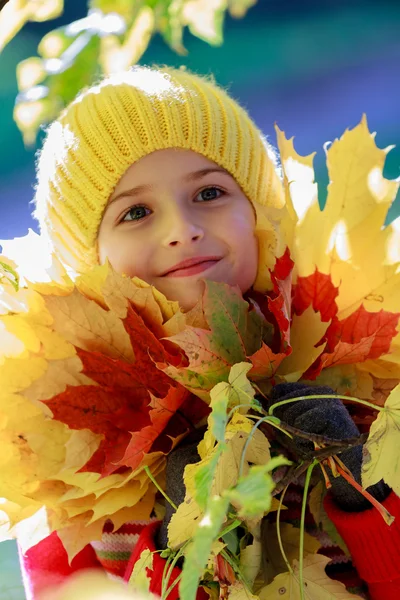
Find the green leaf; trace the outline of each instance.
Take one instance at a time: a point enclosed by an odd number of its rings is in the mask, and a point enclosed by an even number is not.
[[[228,384],[221,382],[214,387],[211,391],[211,402],[210,404],[211,412],[208,418],[209,429],[217,441],[223,442],[225,438],[225,431],[228,419],[227,411],[228,407],[229,397],[227,393]]]
[[[196,470],[194,477],[195,487],[195,499],[201,510],[205,510],[210,497],[212,485],[215,473],[219,458],[225,447],[225,444],[220,443],[215,447],[212,457],[210,461],[206,463]]]
[[[249,310],[249,303],[244,300],[238,287],[233,287],[220,282],[206,281],[206,288],[203,305],[205,317],[212,333],[212,344],[231,365],[245,361],[246,357],[253,354],[262,346],[262,332],[263,318],[254,310]]]
[[[4,279],[11,284],[17,292],[19,288],[19,276],[17,272],[8,264],[0,260],[0,284]]]
[[[204,315],[209,326],[209,330],[198,327],[187,326],[183,331],[166,339],[181,347],[189,360],[188,366],[180,367],[157,363],[157,367],[192,392],[208,402],[208,392],[216,385],[222,381],[228,381],[230,371],[233,365],[244,362],[261,347],[265,330],[266,322],[260,314],[250,306],[243,298],[239,288],[218,282],[206,281],[206,289],[202,298]]]
[[[62,14],[64,5],[63,0],[10,0],[1,11],[0,16],[0,52],[15,36],[28,21],[34,21],[41,22],[56,18]]]
[[[238,509],[238,516],[245,518],[259,518],[270,509],[272,500],[272,492],[275,487],[275,483],[272,478],[271,471],[277,467],[290,464],[292,463],[282,456],[278,456],[273,458],[264,465],[252,466],[246,476],[240,478],[237,484],[233,489],[225,491],[223,495]]]
[[[67,26],[63,26],[55,29],[46,34],[41,40],[38,46],[38,51],[41,56],[46,59],[59,58],[74,41],[74,36],[70,36],[66,34]]]
[[[156,25],[156,30],[158,30],[169,47],[180,55],[186,55],[187,51],[183,45],[183,33],[184,29],[183,10],[185,4],[185,0],[166,0],[159,2],[153,2]]]
[[[181,600],[195,600],[200,579],[206,566],[210,553],[213,542],[218,539],[221,527],[225,519],[229,504],[229,499],[216,496],[209,500],[206,514],[200,522],[195,534],[186,554],[183,569],[181,583],[180,581],[179,595]]]

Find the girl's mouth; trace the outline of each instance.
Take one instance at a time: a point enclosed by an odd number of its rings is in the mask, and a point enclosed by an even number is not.
[[[215,260],[211,260],[202,262],[186,268],[178,269],[169,273],[164,276],[166,277],[185,277],[197,274],[204,271],[209,269],[220,261],[220,258]]]

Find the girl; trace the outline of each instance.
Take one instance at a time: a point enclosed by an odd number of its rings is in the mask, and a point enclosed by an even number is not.
[[[40,224],[42,235],[48,238],[54,252],[69,268],[81,273],[108,259],[115,270],[130,276],[137,276],[155,286],[170,299],[179,301],[184,310],[192,308],[202,294],[204,278],[239,286],[243,294],[252,289],[263,291],[261,275],[273,266],[280,237],[273,219],[284,205],[284,195],[275,154],[243,108],[212,82],[184,71],[138,67],[128,72],[111,77],[82,93],[50,127],[39,159],[35,214]],[[380,516],[342,479],[335,480],[325,502],[325,508],[347,545],[360,576],[369,585],[369,597],[374,600],[394,600],[400,597],[400,519],[390,528],[383,524]],[[25,579],[33,597],[37,591],[79,569],[97,565],[127,580],[142,549],[156,550],[156,539],[161,546],[168,516],[161,529],[159,523],[127,523],[116,535],[105,529],[102,542],[95,542],[76,557],[70,566],[57,535],[53,534],[22,556]],[[292,425],[335,438],[344,438],[358,433],[347,410],[339,400],[333,398],[325,402],[306,400],[288,406],[279,416]],[[192,446],[187,445],[170,456],[167,471],[167,486],[171,494],[183,497],[182,471],[185,464],[197,459]],[[395,516],[400,516],[400,499],[381,482],[369,490]],[[318,388],[300,388],[295,384],[285,384],[273,390],[273,400],[318,392]],[[342,454],[343,460],[360,481],[361,448],[357,447]],[[160,594],[164,560],[154,554],[151,591]],[[321,388],[320,393],[331,393],[330,388]],[[176,586],[170,598],[178,597]]]

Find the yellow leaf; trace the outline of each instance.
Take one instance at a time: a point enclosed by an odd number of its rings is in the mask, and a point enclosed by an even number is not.
[[[299,316],[294,314],[291,326],[290,341],[292,352],[288,357],[284,359],[278,368],[277,374],[284,377],[286,381],[296,382],[301,376],[314,361],[323,351],[325,345],[315,346],[321,339],[325,333],[329,323],[321,321],[321,316],[319,312],[315,312],[311,305]]]
[[[236,364],[231,367],[227,382],[221,382],[214,386],[210,393],[211,401],[215,401],[221,396],[226,397],[228,401],[227,407],[228,411],[238,405],[245,404],[249,405],[255,396],[255,391],[252,385],[247,378],[247,373],[251,370],[253,365],[250,363],[242,362]],[[242,413],[248,412],[250,407],[244,407],[238,410]]]
[[[61,15],[63,11],[63,0],[41,0],[37,1],[27,0],[10,0],[0,12],[0,52],[10,40],[14,37],[27,21],[44,21],[55,18]]]
[[[32,402],[40,402],[42,408],[48,415],[52,416],[51,410],[44,404],[41,401],[49,399],[65,390],[67,386],[92,385],[98,385],[93,381],[82,373],[82,363],[77,355],[61,360],[49,360],[45,366],[43,361],[43,370],[41,370],[41,376],[36,378],[32,383],[27,384],[23,392],[23,396]],[[34,357],[31,357],[30,362],[34,362]]]
[[[65,445],[65,451],[66,449],[64,464],[64,469],[73,469],[77,470],[84,466],[97,449],[102,438],[102,435],[97,435],[87,429],[81,430],[73,430],[68,440]]]
[[[248,589],[240,581],[236,581],[234,585],[228,587],[229,593],[229,600],[257,600],[258,597],[250,593]]]
[[[197,463],[186,465],[184,473],[184,479],[186,494],[184,499],[171,519],[168,529],[169,547],[176,548],[192,537],[203,514],[195,500],[195,476],[198,469],[211,462],[215,452],[213,445],[207,447],[202,441],[199,446],[203,449],[204,454],[200,451],[201,460]],[[236,484],[238,478],[240,462],[245,444],[254,425],[252,421],[244,416],[235,412],[226,429],[225,441],[226,447],[219,458],[211,490],[213,495],[220,494],[225,490]],[[249,469],[249,463],[256,465],[264,464],[270,460],[269,441],[258,429],[254,432],[246,452],[243,471],[243,475],[246,475]]]
[[[121,45],[117,35],[109,35],[101,38],[101,45],[100,60],[104,73],[109,74],[119,72],[127,69],[132,65],[137,63],[147,48],[154,30],[155,23],[153,10],[148,6],[143,6],[139,11],[137,16],[129,32],[126,34],[124,43]]]
[[[360,123],[352,130],[347,130],[340,139],[335,141],[327,151],[327,163],[330,181],[326,206],[322,212],[315,201],[306,208],[302,219],[297,220],[294,229],[289,221],[288,242],[292,258],[295,262],[297,275],[304,276],[311,275],[317,267],[321,273],[330,274],[334,286],[339,287],[337,302],[339,309],[338,317],[342,319],[356,310],[362,302],[367,311],[376,312],[382,310],[397,312],[400,305],[400,280],[399,263],[400,219],[383,228],[387,213],[397,193],[399,182],[386,180],[382,174],[388,148],[383,150],[377,148],[373,135],[369,132],[365,116]],[[283,165],[295,157],[291,142],[287,142],[282,133],[280,145]],[[395,350],[400,360],[399,334],[392,343],[391,352]],[[311,185],[311,173],[307,181]],[[310,170],[311,164],[305,166]]]
[[[19,91],[27,91],[32,87],[41,83],[47,75],[43,60],[38,57],[32,57],[20,62],[17,66],[17,78]]]
[[[303,572],[304,582],[306,586],[305,597],[309,600],[332,600],[336,599],[343,600],[352,600],[361,599],[361,597],[348,592],[343,584],[328,577],[325,572],[325,567],[330,559],[321,555],[316,554],[305,557],[303,567]],[[262,589],[259,593],[260,600],[301,600],[299,580],[299,574],[298,561],[294,559],[293,564],[294,574],[287,572],[277,575],[272,583]]]
[[[275,576],[286,571],[287,567],[281,553],[278,541],[276,529],[276,524],[265,519],[262,523],[263,570],[263,574],[264,582],[271,582]],[[299,554],[300,540],[300,530],[289,523],[280,523],[280,531],[283,547],[289,563],[298,558]],[[313,537],[305,532],[304,537],[304,550],[305,556],[309,554],[315,554],[321,546],[319,542]]]
[[[319,376],[315,380],[308,382],[312,385],[316,385],[321,386],[325,385],[331,387],[337,394],[353,396],[360,399],[373,400],[373,380],[368,369],[363,368],[364,363],[357,364],[341,365],[323,369]],[[306,380],[301,380],[305,382]]]
[[[54,329],[68,341],[76,346],[89,351],[95,350],[113,358],[121,358],[129,362],[134,361],[134,357],[131,342],[121,320],[111,311],[106,311],[95,302],[86,298],[76,290],[67,296],[45,296],[46,307],[54,319]]]
[[[73,285],[71,280],[68,275],[65,268],[52,252],[48,241],[42,236],[29,229],[28,234],[22,237],[5,240],[0,241],[4,254],[15,262],[17,272],[21,279],[21,286],[29,282],[36,285],[32,286],[39,291],[41,284],[47,283],[49,289],[57,289],[57,286],[66,288],[64,290],[72,289]],[[33,289],[25,290],[32,295]]]
[[[241,550],[240,555],[239,563],[240,571],[252,590],[253,585],[261,566],[262,548],[260,537],[253,539],[253,542]]]
[[[122,489],[110,489],[98,499],[93,508],[93,514],[89,522],[91,523],[102,517],[106,514],[112,515],[122,509],[131,507],[139,503],[139,502],[146,495],[146,502],[142,503],[141,510],[147,514],[145,518],[149,518],[154,504],[155,492],[151,494],[147,494],[148,487],[145,485],[141,486],[140,482],[136,480],[125,484]]]
[[[292,257],[297,254],[297,248],[301,241],[301,237],[297,235],[296,226],[302,223],[305,216],[313,215],[314,219],[319,213],[318,196],[318,189],[314,179],[313,161],[315,153],[309,155],[304,157],[299,155],[294,148],[293,138],[286,139],[284,132],[275,126],[279,151],[280,155],[284,178],[285,199],[286,201],[284,214],[280,223],[280,231],[290,249]]]
[[[88,525],[88,521],[90,520],[91,514],[84,513],[68,519],[68,526],[58,530],[58,535],[68,555],[69,563],[85,546],[91,542],[96,541],[101,539],[104,525],[106,518],[97,521]]]
[[[226,4],[226,0],[189,0],[184,4],[183,13],[184,21],[188,26],[192,34],[206,41],[211,44],[218,45],[222,44],[222,26]]]
[[[364,446],[363,451],[362,482],[364,489],[376,483],[382,479],[392,488],[397,495],[400,495],[400,453],[399,449],[400,433],[400,383],[390,394],[386,401],[384,406],[371,426],[368,439]]]
[[[257,0],[228,0],[229,11],[231,15],[235,18],[242,18],[250,8],[256,4]]]
[[[153,554],[149,549],[144,549],[141,553],[133,568],[128,584],[129,588],[137,592],[146,594],[150,592],[150,586],[151,580],[146,569],[153,570]]]
[[[281,221],[286,212],[285,207],[277,209],[257,204],[256,208],[257,220],[258,261],[258,272],[257,277],[253,285],[254,290],[264,292],[273,288],[270,276],[270,271],[274,267],[277,256],[282,256],[286,248],[286,241],[280,230],[281,226]]]
[[[195,532],[203,514],[195,500],[187,494],[186,495],[184,501],[179,505],[177,510],[173,515],[168,526],[168,546],[173,549],[177,548],[189,539],[191,539]]]

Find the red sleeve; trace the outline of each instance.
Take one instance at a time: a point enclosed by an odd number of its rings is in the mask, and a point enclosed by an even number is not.
[[[143,550],[147,549],[154,553],[157,549],[155,542],[155,538],[161,522],[155,521],[146,526],[141,533],[130,558],[124,578],[124,580],[128,582],[132,573],[135,563],[139,558]],[[161,596],[162,586],[162,581],[164,574],[164,568],[166,563],[166,559],[162,558],[159,553],[155,553],[153,559],[152,569],[146,567],[146,571],[150,581],[149,591],[156,595]],[[166,600],[178,600],[179,596],[179,583],[173,587]],[[168,588],[181,573],[181,569],[175,566],[169,578]],[[208,600],[209,596],[201,586],[198,590],[196,600]]]
[[[349,549],[353,563],[362,579],[367,583],[371,600],[400,600],[400,498],[392,491],[382,504],[395,519],[390,527],[386,524],[377,510],[373,508],[360,512],[355,513],[342,511],[335,503],[330,493],[326,495],[324,503],[325,510]]]
[[[102,568],[96,557],[94,549],[89,545],[84,548],[72,561],[69,566],[67,554],[56,532],[52,534],[30,549],[23,555],[19,547],[19,553],[22,577],[24,585],[27,600],[36,600],[38,594],[42,592],[46,587],[59,584],[63,582],[73,573],[79,570],[89,568]]]

